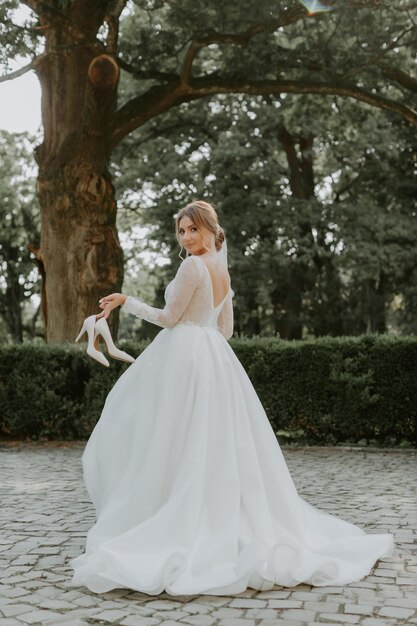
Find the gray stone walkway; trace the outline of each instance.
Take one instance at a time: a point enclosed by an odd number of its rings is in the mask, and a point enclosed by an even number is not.
[[[94,512],[82,483],[81,458],[83,444],[0,446],[0,562],[1,574],[0,597],[0,626],[68,624],[72,626],[117,624],[123,626],[173,626],[179,624],[194,626],[270,626],[345,625],[382,626],[396,624],[417,624],[417,451],[355,450],[333,448],[283,449],[284,453],[300,494],[313,505],[359,525],[372,532],[387,531],[395,533],[396,549],[393,556],[380,562],[365,580],[342,587],[315,587],[301,585],[291,589],[276,587],[273,591],[259,592],[250,589],[238,595],[217,597],[206,595],[175,597],[165,594],[155,597],[125,589],[96,595],[83,588],[69,588],[68,583],[72,574],[67,561],[83,551],[86,532],[94,521]]]

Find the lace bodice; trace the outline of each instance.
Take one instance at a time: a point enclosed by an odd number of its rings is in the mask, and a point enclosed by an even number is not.
[[[140,318],[165,328],[169,328],[182,323],[190,323],[217,328],[227,340],[233,335],[233,311],[232,298],[234,294],[229,282],[229,289],[224,299],[218,306],[214,307],[211,276],[205,262],[197,256],[191,255],[182,262],[174,278],[166,287],[164,296],[166,304],[163,309],[150,306],[139,299],[128,295],[125,302],[121,307],[124,311],[135,315]]]

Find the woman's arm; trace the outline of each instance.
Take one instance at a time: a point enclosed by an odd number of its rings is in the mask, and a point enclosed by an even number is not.
[[[234,320],[233,306],[232,299],[234,295],[234,292],[231,288],[219,314],[217,321],[218,329],[221,333],[227,340],[231,338],[233,334]]]
[[[188,305],[200,280],[200,276],[198,264],[194,258],[191,256],[185,259],[181,264],[173,281],[168,292],[166,306],[162,309],[153,307],[134,297],[121,294],[112,294],[100,300],[100,306],[105,311],[99,316],[104,316],[104,312],[108,311],[107,316],[109,315],[112,309],[122,305],[122,310],[162,327],[167,328],[174,326],[184,312]]]

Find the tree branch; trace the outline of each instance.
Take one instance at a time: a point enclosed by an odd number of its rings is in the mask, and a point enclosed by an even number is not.
[[[388,78],[400,84],[407,89],[411,91],[417,92],[417,79],[396,68],[393,67],[386,64],[379,64],[379,66],[382,70],[383,74]]]
[[[233,83],[224,81],[211,86],[205,78],[195,79],[192,91],[193,100],[198,96],[202,97],[216,93],[247,93],[261,95],[270,93],[277,94],[283,93],[294,94],[307,94],[336,95],[353,98],[379,108],[392,111],[399,114],[412,124],[417,127],[417,111],[408,106],[357,86],[336,81],[330,81],[326,83],[311,81],[293,81],[289,80],[269,81],[241,81]]]
[[[300,5],[288,11],[284,11],[274,20],[256,24],[252,26],[244,32],[239,34],[211,32],[203,36],[196,34],[192,36],[190,45],[186,54],[181,75],[181,82],[183,86],[187,85],[191,78],[192,68],[192,64],[199,50],[204,47],[214,44],[230,44],[242,47],[248,46],[252,38],[260,34],[269,33],[273,33],[280,28],[296,22],[306,17],[306,9]],[[348,0],[349,7],[355,9],[364,8],[377,5],[380,0]]]
[[[6,81],[15,79],[19,77],[36,68],[43,59],[48,55],[43,54],[33,59],[30,63],[23,67],[13,71],[0,77],[0,83]]]
[[[109,6],[108,10],[108,14],[112,16],[114,18],[118,20],[127,3],[127,0],[113,0]]]
[[[139,69],[130,64],[120,57],[115,57],[118,63],[120,68],[131,74],[134,78],[144,80],[150,80],[175,81],[179,78],[176,74],[166,72],[162,72],[155,70],[150,70],[148,71]]]
[[[111,150],[130,132],[141,126],[147,121],[174,107],[182,102],[186,102],[185,94],[185,90],[179,88],[180,84],[178,77],[175,81],[171,81],[164,85],[153,86],[145,93],[130,100],[115,113],[111,143]]]
[[[147,133],[143,135],[139,141],[135,140],[135,147],[144,145],[148,142],[159,138],[162,136],[166,137],[171,133],[177,133],[183,130],[188,131],[193,130],[196,134],[200,133],[212,141],[217,143],[217,135],[213,133],[205,126],[185,118],[180,118],[172,123],[167,124],[162,127],[158,124],[151,128]]]
[[[109,5],[104,20],[107,24],[109,29],[107,40],[107,47],[110,53],[115,56],[117,52],[118,41],[119,35],[119,19],[122,12],[126,5],[127,0],[113,0]]]
[[[198,52],[205,45],[196,41],[192,41],[189,47],[185,57],[181,74],[180,80],[182,85],[187,86],[191,78],[192,68],[192,64]]]
[[[282,11],[276,19],[253,25],[246,31],[239,34],[210,32],[206,35],[200,37],[196,35],[192,37],[193,42],[203,47],[216,43],[219,44],[226,43],[245,47],[255,35],[266,33],[272,33],[281,27],[287,26],[300,20],[307,17],[310,19],[315,15],[310,15],[305,8],[301,4],[287,11]],[[360,9],[377,6],[381,0],[344,0],[350,9]]]
[[[239,34],[210,32],[205,36],[200,37],[196,35],[193,39],[193,42],[200,45],[201,47],[205,47],[215,43],[220,44],[226,43],[236,45],[243,47],[247,46],[252,38],[258,34],[275,32],[278,28],[286,26],[295,22],[305,17],[305,9],[300,5],[291,10],[283,12],[274,20],[253,25],[246,31]]]
[[[278,80],[274,81],[218,80],[213,81],[211,77],[195,78],[191,85],[185,86],[178,80],[165,85],[152,87],[146,93],[131,100],[118,110],[115,115],[111,144],[113,148],[130,132],[141,126],[147,121],[163,113],[179,104],[218,94],[243,93],[255,95],[305,94],[334,95],[353,98],[375,107],[390,111],[400,115],[417,128],[417,110],[401,103],[357,86],[334,81],[329,82]]]
[[[40,1],[38,0],[21,0],[22,4],[26,5],[36,13],[39,14],[39,10]]]
[[[417,29],[414,25],[411,27],[406,29],[399,35],[384,49],[373,55],[363,64],[359,65],[349,72],[348,72],[341,77],[342,81],[347,81],[351,79],[362,70],[373,65],[377,65],[380,59],[382,59],[386,56],[389,51],[399,46],[400,39],[410,32]]]
[[[305,9],[298,5],[296,8],[286,12],[282,12],[278,18],[268,22],[256,24],[252,26],[244,32],[239,34],[211,32],[204,36],[196,33],[192,36],[184,61],[181,73],[181,83],[184,87],[188,85],[192,74],[192,64],[200,49],[213,44],[229,44],[246,47],[254,36],[263,33],[274,32],[280,27],[288,25],[301,19],[305,16]]]

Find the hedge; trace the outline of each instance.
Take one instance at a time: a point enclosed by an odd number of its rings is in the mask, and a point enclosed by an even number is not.
[[[417,338],[380,335],[365,335],[360,337],[323,338],[289,342],[274,338],[232,339],[230,344],[247,372],[261,400],[270,421],[281,442],[309,444],[354,444],[396,446],[417,446]],[[112,359],[111,368],[104,368],[86,355],[84,345],[50,345],[27,344],[0,347],[0,439],[87,439],[99,417],[107,393],[128,365]],[[149,343],[120,342],[120,348],[137,356]]]

